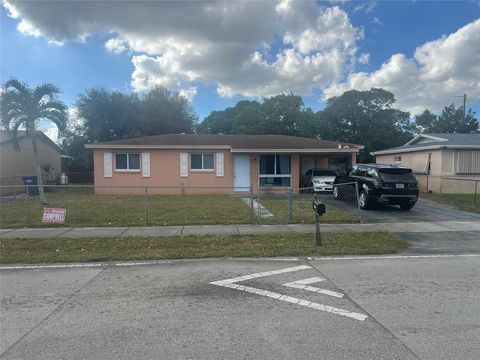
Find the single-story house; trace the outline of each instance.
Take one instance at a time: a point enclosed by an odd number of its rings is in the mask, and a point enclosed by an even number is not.
[[[14,148],[12,138],[9,132],[0,129],[0,185],[23,185],[22,176],[34,176],[35,172],[31,138],[27,135],[26,131],[18,130],[19,151]],[[38,131],[36,136],[37,140],[37,147],[40,165],[42,172],[42,181],[46,184],[48,180],[54,173],[58,175],[61,171],[61,159],[63,152],[60,147],[42,132]]]
[[[475,181],[464,181],[469,180],[480,179],[480,134],[467,134],[459,133],[455,134],[437,133],[430,134],[419,134],[403,146],[377,151],[372,153],[376,158],[376,163],[394,164],[411,168],[416,175],[422,190],[437,193],[473,193],[475,189]]]
[[[140,188],[109,188],[106,186],[157,186],[165,188],[150,189],[150,193],[165,194],[194,193],[219,193],[248,192],[251,185],[254,191],[263,190],[274,191],[280,189],[290,188],[296,192],[301,185],[301,176],[310,168],[327,168],[342,165],[349,167],[355,163],[358,151],[364,146],[354,144],[308,138],[278,135],[218,135],[196,134],[166,134],[161,135],[90,144],[85,147],[94,151],[94,179],[97,194],[143,194],[144,190]]]

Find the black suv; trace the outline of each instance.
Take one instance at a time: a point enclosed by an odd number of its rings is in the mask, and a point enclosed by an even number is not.
[[[356,164],[347,176],[341,177],[337,177],[335,183],[358,183],[359,205],[361,209],[367,209],[377,203],[384,203],[392,205],[399,205],[402,210],[410,210],[415,204],[418,199],[418,183],[411,169],[389,165],[377,164]],[[335,198],[339,198],[340,190],[335,185],[333,193]]]

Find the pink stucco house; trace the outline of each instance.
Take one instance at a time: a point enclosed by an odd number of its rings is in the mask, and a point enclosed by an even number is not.
[[[223,194],[237,192],[248,192],[251,185],[255,192],[259,190],[272,190],[290,188],[296,192],[302,185],[302,176],[310,168],[328,168],[349,167],[356,162],[356,155],[363,145],[281,135],[215,135],[193,134],[166,134],[132,139],[89,144],[85,147],[94,151],[94,178],[97,194],[142,194],[144,190],[139,186],[157,186],[157,189],[149,189],[149,193],[166,194],[191,193],[212,193]],[[127,186],[139,187],[110,187],[108,186]]]

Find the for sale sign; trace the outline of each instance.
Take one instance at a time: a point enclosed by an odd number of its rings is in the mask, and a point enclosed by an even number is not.
[[[44,208],[43,213],[42,222],[45,223],[61,223],[61,224],[65,223],[66,211],[66,209],[60,208]]]

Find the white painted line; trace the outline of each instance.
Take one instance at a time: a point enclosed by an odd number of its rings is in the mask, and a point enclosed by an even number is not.
[[[467,257],[480,257],[480,254],[447,254],[443,255],[408,255],[386,256],[364,256],[342,257],[320,257],[316,258],[312,257],[307,258],[307,260],[321,261],[342,260],[362,260],[381,259],[379,260],[386,259],[412,259],[435,258],[444,258]]]
[[[316,277],[312,277],[314,278],[309,278],[301,280],[297,280],[291,283],[293,283],[303,285],[308,285],[319,282],[324,281],[326,280],[324,278]],[[285,283],[284,285],[286,285]]]
[[[339,298],[343,298],[344,294],[326,289],[319,288],[308,285],[326,280],[319,277],[312,277],[314,278],[309,278],[283,284],[281,285],[288,287],[309,291],[317,293],[335,297]]]
[[[32,265],[10,266],[4,266],[0,267],[0,270],[6,270],[27,269],[43,269],[64,268],[80,268],[99,267],[108,266],[108,264],[102,263],[95,264],[91,263],[87,263],[89,264],[71,264],[49,265]]]
[[[212,282],[210,284],[222,286],[225,284],[229,284],[247,280],[268,276],[275,275],[292,272],[302,270],[309,269],[313,268],[310,266],[302,265],[300,266],[292,267],[279,270],[270,271],[246,275],[234,278],[228,279]]]
[[[309,301],[307,300],[289,296],[278,293],[251,287],[247,286],[240,285],[232,283],[228,283],[219,286],[230,288],[247,292],[254,294],[271,298],[310,308],[317,310],[326,312],[362,321],[369,317],[366,315],[338,308],[331,306]]]
[[[335,307],[314,302],[266,290],[238,284],[237,282],[269,276],[287,273],[302,270],[311,269],[312,267],[305,265],[293,267],[278,270],[256,273],[233,278],[210,282],[210,284],[246,292],[279,300],[322,311],[350,318],[361,321],[363,321],[369,316],[362,314],[353,312]],[[317,290],[317,292],[336,297],[343,297],[343,294],[338,293],[324,289],[320,289],[305,285],[317,282],[324,281],[325,279],[318,277],[304,279],[297,282],[288,283],[283,285],[292,284],[297,285],[303,289],[309,288]]]

